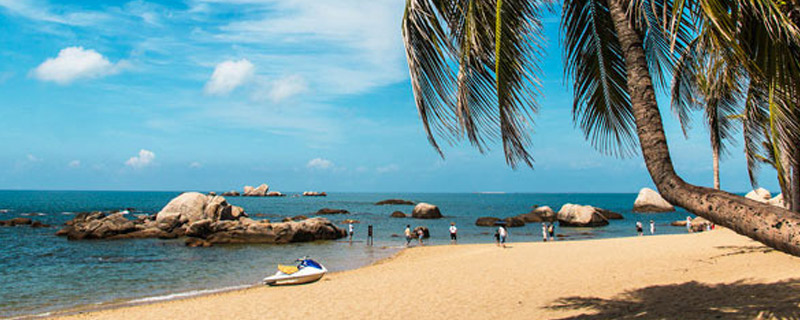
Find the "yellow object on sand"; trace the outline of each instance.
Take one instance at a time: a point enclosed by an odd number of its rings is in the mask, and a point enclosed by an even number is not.
[[[292,274],[298,271],[299,270],[296,266],[284,265],[278,265],[278,270],[285,274]]]

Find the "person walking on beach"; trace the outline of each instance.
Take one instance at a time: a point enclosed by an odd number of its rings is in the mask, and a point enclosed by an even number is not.
[[[686,219],[686,224],[687,232],[691,233],[692,231],[692,221],[690,216],[687,216]]]
[[[457,244],[457,227],[456,227],[454,222],[451,222],[449,229],[451,244]]]
[[[508,236],[508,232],[505,226],[500,226],[498,229],[499,241],[501,246],[504,248],[506,247],[505,244],[506,240]]]
[[[410,225],[407,225],[405,231],[404,230],[406,241],[407,241],[406,245],[407,247],[409,246],[412,239],[412,233],[410,227]]]
[[[653,235],[654,235],[655,231],[655,225],[653,220],[650,220],[650,234]]]
[[[424,246],[423,240],[424,236],[424,232],[422,228],[420,228],[417,230],[417,234],[419,243],[420,246]]]
[[[543,240],[543,242],[547,242],[548,240],[548,236],[547,227],[545,222],[542,222],[542,227],[541,225]]]
[[[349,239],[350,244],[352,244],[353,237],[354,233],[354,227],[352,221],[348,223],[348,227]]]
[[[555,222],[550,222],[548,225],[548,232],[550,239],[550,241],[554,241],[555,235]]]
[[[500,246],[500,236],[499,229],[495,231],[494,236],[495,241],[497,246]]]
[[[368,229],[367,244],[369,246],[373,246],[373,227],[370,223],[370,225],[368,225]]]
[[[641,222],[639,221],[637,221],[636,224],[636,228],[638,235],[639,236],[643,236],[643,227]]]

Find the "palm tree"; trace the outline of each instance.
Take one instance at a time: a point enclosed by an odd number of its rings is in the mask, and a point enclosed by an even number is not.
[[[567,72],[574,82],[574,116],[585,135],[599,150],[616,155],[629,155],[638,145],[654,184],[665,199],[711,221],[785,252],[800,256],[800,215],[723,191],[687,184],[674,170],[657,102],[654,81],[661,87],[676,53],[688,46],[692,34],[704,26],[713,25],[715,39],[730,46],[732,53],[728,61],[751,61],[743,58],[755,49],[742,50],[737,37],[750,31],[739,28],[744,22],[765,24],[769,41],[758,39],[767,45],[782,44],[788,48],[781,53],[800,52],[793,47],[798,37],[793,23],[769,0],[728,0],[722,8],[716,8],[723,2],[679,0],[674,3],[656,0],[564,0],[562,22]],[[407,0],[402,29],[416,103],[430,142],[439,151],[435,135],[454,141],[465,137],[483,151],[487,141],[501,140],[508,163],[513,167],[521,163],[531,166],[533,159],[529,152],[528,127],[537,108],[538,81],[536,63],[542,50],[541,15],[549,5],[547,1],[513,0]],[[781,98],[768,101],[790,101],[783,84],[791,83],[787,79],[800,73],[793,73],[767,79]],[[776,136],[789,136],[800,122],[784,116],[775,126]],[[796,105],[775,103],[775,111],[792,112]],[[788,53],[778,63],[789,64],[800,60]],[[762,75],[752,71],[753,83],[763,83]],[[716,10],[717,16],[712,16],[703,10]],[[797,146],[785,146],[786,151]]]

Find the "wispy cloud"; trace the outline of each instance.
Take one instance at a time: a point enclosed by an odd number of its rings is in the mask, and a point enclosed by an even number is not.
[[[41,162],[42,160],[42,159],[37,157],[32,154],[28,154],[27,153],[26,158],[29,162]]]
[[[141,149],[138,154],[139,155],[129,158],[125,163],[125,165],[132,168],[137,169],[143,168],[151,165],[153,162],[156,156],[153,152],[145,149]]]
[[[203,165],[199,162],[195,161],[196,162],[192,162],[189,164],[189,168],[198,169],[198,168],[202,168]]]
[[[81,162],[78,160],[73,160],[69,162],[68,165],[69,168],[79,168],[81,166]]]
[[[314,169],[321,169],[321,170],[333,168],[334,164],[332,161],[326,159],[320,158],[314,158],[307,163],[307,168]]]
[[[129,65],[124,60],[113,64],[105,57],[96,51],[91,49],[85,49],[82,47],[68,47],[61,50],[56,58],[49,58],[32,71],[32,75],[36,78],[43,81],[51,81],[63,85],[68,84],[75,80],[101,77],[117,73]]]

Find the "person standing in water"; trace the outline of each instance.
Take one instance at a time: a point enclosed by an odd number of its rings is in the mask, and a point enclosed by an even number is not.
[[[547,242],[548,241],[548,237],[547,226],[545,222],[542,222],[541,229],[542,230],[543,242]]]
[[[373,227],[370,223],[370,225],[368,225],[368,229],[367,244],[369,246],[373,246]]]
[[[457,227],[456,227],[454,222],[451,222],[449,229],[451,244],[457,244]]]
[[[653,235],[654,235],[655,231],[655,227],[654,220],[650,220],[650,234]]]
[[[548,226],[548,231],[550,239],[550,241],[554,241],[555,237],[555,222],[550,222]]]
[[[500,226],[498,230],[498,233],[500,241],[500,245],[504,248],[506,247],[505,244],[506,240],[508,236],[508,232],[505,226]]]
[[[643,236],[643,227],[641,222],[639,221],[637,221],[636,224],[636,229],[639,236]]]
[[[412,239],[412,233],[410,227],[410,225],[407,225],[405,230],[404,232],[407,243],[406,244],[407,248],[409,246]]]
[[[352,245],[352,243],[354,232],[354,227],[352,221],[348,223],[348,225],[349,241]]]
[[[686,219],[686,224],[687,232],[691,233],[692,231],[692,221],[690,216],[687,216]]]
[[[422,228],[420,228],[417,230],[417,234],[419,243],[420,246],[424,246],[423,240],[424,236],[424,232]]]

